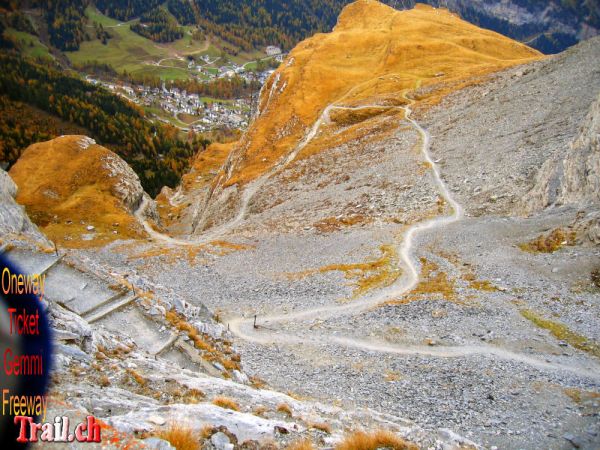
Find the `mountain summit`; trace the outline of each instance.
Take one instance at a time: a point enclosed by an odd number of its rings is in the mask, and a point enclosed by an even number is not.
[[[286,155],[297,154],[299,145],[304,146],[311,130],[320,119],[330,120],[322,115],[331,106],[391,106],[404,104],[403,93],[420,87],[419,104],[435,104],[441,96],[466,85],[483,80],[486,75],[508,67],[536,60],[542,57],[539,52],[494,32],[482,29],[464,21],[447,10],[420,5],[409,11],[397,11],[375,0],[359,0],[345,7],[340,16],[337,25],[331,33],[316,35],[300,43],[267,82],[261,93],[257,117],[247,133],[232,152],[229,165],[219,178],[215,194],[219,194],[229,187],[240,187],[256,179],[279,164]],[[231,195],[238,189],[228,189],[226,195],[213,195],[211,215],[225,203],[232,203]],[[236,208],[229,208],[230,216]]]

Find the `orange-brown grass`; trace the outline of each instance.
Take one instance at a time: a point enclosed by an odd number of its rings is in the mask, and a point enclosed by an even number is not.
[[[268,412],[268,408],[262,405],[258,405],[260,406],[255,407],[252,412],[255,415],[260,417],[264,416],[265,413]]]
[[[547,330],[558,339],[566,342],[573,347],[588,353],[597,358],[600,358],[600,343],[579,334],[571,330],[565,325],[560,323],[543,317],[531,310],[521,310],[520,312],[522,316],[530,321],[535,325],[539,327]]]
[[[140,252],[134,252],[128,256],[128,261],[145,260],[151,258],[161,258],[161,260],[169,264],[175,263],[184,258],[188,261],[190,265],[195,264],[196,259],[200,254],[205,253],[220,256],[224,256],[234,252],[247,250],[255,247],[251,245],[234,243],[222,240],[216,240],[207,244],[199,245],[191,245],[179,247],[156,246],[144,250]],[[128,248],[125,244],[122,248]]]
[[[395,450],[418,450],[418,447],[414,444],[406,441],[390,431],[382,430],[378,430],[373,432],[356,431],[346,436],[343,441],[336,445],[335,450],[376,450],[381,448],[385,448]]]
[[[425,258],[420,258],[421,266],[420,280],[413,290],[403,297],[399,299],[386,302],[385,304],[390,305],[406,304],[415,301],[428,299],[444,300],[454,302],[458,302],[455,287],[455,281],[449,277],[445,272],[441,271],[439,265],[432,261],[430,261]]]
[[[158,431],[155,435],[159,438],[167,441],[178,450],[200,450],[200,440],[193,430],[189,427],[179,424],[173,423],[163,430]]]
[[[196,404],[206,397],[205,396],[204,392],[198,389],[193,388],[189,388],[186,386],[175,384],[176,385],[170,384],[164,389],[164,393],[168,394],[172,401],[177,403]]]
[[[365,108],[353,110],[351,109],[335,109],[331,111],[329,117],[332,122],[339,126],[348,126],[357,124],[386,112],[390,107],[382,107],[380,108]]]
[[[215,433],[215,429],[216,428],[211,425],[206,424],[201,428],[200,433],[200,437],[203,439],[208,439]]]
[[[267,385],[266,381],[263,380],[256,376],[250,376],[249,378],[251,385],[257,389],[261,389],[267,387]]]
[[[328,423],[320,422],[310,422],[307,427],[321,431],[330,435],[332,430],[331,427]]]
[[[303,440],[298,440],[293,442],[289,444],[284,448],[287,450],[315,450],[315,448],[311,441],[307,439]]]
[[[282,403],[278,405],[276,409],[277,411],[290,417],[292,417],[293,413],[291,407],[286,403]]]
[[[145,237],[146,233],[141,226],[116,193],[116,186],[120,180],[119,177],[110,177],[110,171],[105,166],[106,158],[118,158],[113,152],[99,145],[92,145],[83,151],[78,144],[83,136],[64,136],[51,141],[35,144],[27,148],[15,165],[9,171],[18,188],[17,202],[25,206],[31,218],[51,240],[55,241],[59,246],[71,248],[82,248],[103,245],[116,239]],[[80,235],[94,233],[95,239],[88,241],[82,240]],[[93,225],[95,229],[92,233],[86,229],[88,225]]]
[[[381,255],[378,259],[372,259],[366,262],[345,264],[333,264],[322,267],[318,269],[313,269],[299,273],[289,275],[291,279],[299,279],[319,273],[334,272],[342,272],[347,280],[349,280],[354,286],[352,298],[357,298],[362,295],[371,290],[389,286],[397,280],[401,274],[398,264],[398,258],[394,245],[383,245],[380,247]]]
[[[224,408],[236,411],[240,411],[240,408],[238,404],[232,399],[227,397],[221,396],[217,397],[215,397],[212,402],[213,404],[222,408]]]
[[[461,278],[468,283],[469,288],[476,290],[481,291],[491,292],[498,291],[498,288],[488,280],[478,280],[473,272],[465,272]]]
[[[561,228],[557,228],[548,234],[543,234],[529,242],[525,243],[519,244],[519,248],[524,251],[532,253],[552,253],[558,250],[564,246],[571,246],[576,244],[576,231],[567,231]]]
[[[402,378],[401,374],[398,373],[391,370],[386,370],[385,375],[384,377],[385,381],[391,382],[398,381]]]
[[[569,397],[576,403],[579,404],[585,401],[592,400],[600,401],[600,393],[592,391],[586,391],[576,388],[565,388],[564,393]]]
[[[322,233],[329,233],[337,231],[343,228],[351,227],[357,225],[362,225],[367,224],[372,222],[373,219],[361,214],[355,214],[350,216],[344,217],[329,217],[321,220],[313,225],[316,229]]]
[[[146,387],[148,383],[148,381],[140,374],[134,370],[128,367],[127,372],[132,379],[138,384],[142,387]]]
[[[395,100],[399,102],[400,92],[414,88],[418,80],[424,88],[439,84],[450,86],[448,90],[455,90],[460,82],[479,78],[505,68],[542,58],[540,53],[522,44],[493,32],[476,27],[445,10],[422,6],[406,11],[397,11],[378,2],[365,0],[359,0],[344,7],[333,32],[325,34],[318,34],[300,43],[290,53],[286,61],[267,81],[259,102],[260,115],[233,150],[234,169],[231,176],[222,178],[221,185],[244,184],[256,178],[270,168],[285,154],[295,147],[329,104],[389,104]],[[418,102],[435,102],[437,97],[448,92],[438,88]]]
[[[210,187],[228,156],[235,143],[234,142],[226,144],[214,143],[197,153],[187,174],[182,177],[181,184],[181,189],[188,195],[194,192]],[[173,206],[169,201],[168,196],[162,191],[156,198],[159,213],[162,222],[167,227],[177,223],[181,218],[184,212],[189,205],[184,203]]]

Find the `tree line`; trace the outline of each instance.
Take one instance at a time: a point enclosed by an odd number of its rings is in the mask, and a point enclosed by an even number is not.
[[[130,25],[130,29],[136,33],[153,41],[162,43],[171,42],[182,38],[184,34],[183,30],[171,16],[161,8],[156,8],[143,13],[140,17],[139,22]]]

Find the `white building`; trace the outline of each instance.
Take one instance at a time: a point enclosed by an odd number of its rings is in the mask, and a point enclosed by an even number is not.
[[[282,49],[276,46],[267,46],[265,51],[268,56],[274,56],[282,53]]]

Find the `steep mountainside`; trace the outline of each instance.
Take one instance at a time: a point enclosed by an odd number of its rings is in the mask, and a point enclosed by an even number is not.
[[[34,224],[30,220],[23,206],[19,205],[15,200],[18,189],[16,185],[9,175],[4,171],[0,169],[0,233],[4,238],[21,235],[33,238],[34,241],[38,241],[49,245],[46,238],[42,235]]]
[[[224,204],[241,202],[236,193],[241,186],[253,181],[282,163],[288,155],[319,151],[309,141],[317,135],[321,123],[353,121],[360,122],[383,111],[387,114],[403,114],[395,107],[409,103],[402,93],[419,86],[423,88],[421,103],[435,104],[442,94],[477,80],[494,71],[540,58],[540,54],[530,48],[490,31],[480,29],[445,11],[422,6],[409,11],[398,12],[378,2],[362,0],[345,7],[334,31],[328,34],[319,34],[299,44],[263,87],[256,119],[249,130],[233,151],[230,159],[219,179],[211,199],[208,215],[214,223],[217,214]],[[376,106],[371,111],[364,109],[361,117],[339,118],[343,111],[330,115],[332,105],[351,107]]]

